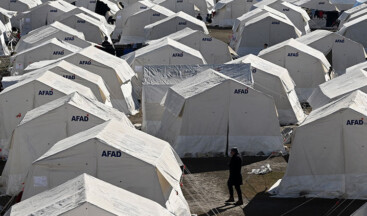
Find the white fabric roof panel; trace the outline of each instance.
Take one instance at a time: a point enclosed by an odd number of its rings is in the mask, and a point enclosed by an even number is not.
[[[183,12],[193,17],[197,17],[195,16],[197,15],[195,9],[194,0],[185,1],[177,0],[153,0],[153,3],[157,4],[166,8],[176,13],[179,12]]]
[[[7,10],[21,12],[27,11],[32,8],[42,4],[41,0],[19,0],[15,1],[9,0],[3,0],[1,1],[0,2],[0,7],[5,9]]]

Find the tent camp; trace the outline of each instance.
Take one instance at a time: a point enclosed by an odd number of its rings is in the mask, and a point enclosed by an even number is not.
[[[155,5],[136,13],[127,18],[127,19],[123,24],[123,26],[118,26],[123,29],[123,31],[119,43],[121,44],[142,43],[145,41],[145,37],[144,26],[151,24],[158,21],[175,14],[175,13],[159,5]],[[139,25],[137,26],[137,22]]]
[[[32,31],[20,38],[20,39],[15,48],[15,52],[20,52],[38,45],[53,38],[60,40],[81,48],[85,48],[91,45],[91,43],[86,41],[85,40],[84,34],[57,21],[49,25],[41,27]]]
[[[341,74],[345,73],[346,68],[351,66],[366,61],[366,55],[364,47],[359,43],[353,41],[337,33],[329,31],[323,30],[317,30],[312,32],[297,39],[298,41],[311,47],[318,50],[323,53],[331,64],[336,73],[340,75]]]
[[[0,3],[0,7],[6,10],[14,11],[18,12],[22,12],[30,10],[32,8],[42,4],[41,0],[15,0],[17,1],[11,0],[1,0]]]
[[[356,90],[360,90],[367,93],[367,68],[365,62],[364,65],[366,67],[360,67],[353,69],[348,69],[348,72],[338,77],[320,85],[316,88],[310,97],[308,101],[312,107],[314,109],[318,108],[339,98],[351,92]]]
[[[116,14],[119,9],[119,8],[116,3],[120,1],[112,0],[97,0],[93,1],[89,0],[64,0],[64,1],[75,4],[78,7],[83,7],[88,9],[93,12],[97,13],[107,18],[108,18],[107,14],[113,15]]]
[[[9,56],[10,54],[10,52],[7,46],[5,41],[5,37],[7,30],[6,26],[0,21],[0,56]]]
[[[127,127],[120,127],[118,122],[112,120],[95,127],[62,140],[58,142],[49,150],[34,162],[25,182],[25,187],[22,199],[26,199],[34,195],[59,185],[66,181],[76,177],[82,173],[86,173],[107,182],[136,194],[154,201],[166,208],[175,215],[180,216],[190,216],[190,210],[179,185],[182,172],[173,152],[171,147],[168,143],[135,129]],[[44,176],[48,184],[35,184],[34,180],[39,176]],[[78,156],[74,156],[77,152]]]
[[[237,42],[235,46],[235,51],[241,56],[249,54],[257,54],[264,48],[264,44],[268,44],[268,46],[271,46],[292,38],[299,38],[302,34],[293,24],[289,19],[272,13],[265,13],[245,22],[240,28],[241,30],[239,38],[236,38]]]
[[[155,136],[160,126],[161,121],[164,108],[161,104],[161,102],[169,88],[174,85],[179,83],[188,78],[208,69],[213,69],[219,72],[235,79],[245,84],[252,85],[252,76],[249,64],[231,64],[211,65],[205,64],[207,65],[176,65],[144,66],[144,80],[142,88],[142,102],[141,104],[143,117],[142,120],[142,129],[143,131]]]
[[[111,119],[116,119],[119,123],[117,124],[119,128],[128,127],[133,128],[132,124],[123,113],[105,105],[87,98],[78,93],[74,93],[50,102],[34,109],[28,112],[20,123],[15,129],[12,137],[10,141],[10,148],[8,160],[2,174],[2,180],[7,194],[17,194],[21,189],[27,173],[33,161],[40,157],[46,152],[57,142],[63,139],[101,124]]]
[[[361,91],[356,91],[348,95],[312,111],[305,121],[297,128],[292,143],[292,147],[286,172],[276,191],[278,196],[295,197],[301,196],[324,198],[367,199],[367,189],[364,183],[367,179],[366,170],[366,156],[365,140],[367,139],[366,126],[364,122],[367,117],[366,106],[367,108],[367,95]]]
[[[116,14],[116,17],[115,28],[111,36],[112,39],[117,40],[121,35],[123,30],[123,26],[124,26],[127,19],[132,15],[138,12],[146,9],[155,5],[155,4],[148,0],[141,0],[143,1],[138,1],[130,5],[129,5],[123,9],[118,11]]]
[[[260,7],[266,6],[270,7],[286,15],[291,21],[297,29],[301,31],[303,35],[310,32],[311,31],[308,23],[310,19],[310,18],[305,10],[300,7],[296,6],[293,4],[286,2],[282,0],[264,0],[262,1],[257,3],[252,6],[256,8],[262,8]]]
[[[151,40],[158,39],[163,37],[181,30],[188,27],[194,30],[198,30],[201,31],[206,34],[210,34],[204,22],[183,12],[178,12],[178,13],[156,22],[151,24],[144,27],[145,34],[146,36],[146,40]]]
[[[362,44],[366,49],[367,46],[367,40],[366,35],[367,37],[366,31],[362,31],[362,29],[366,29],[367,25],[367,14],[362,16],[344,24],[342,28],[338,31],[338,33],[352,40]]]
[[[347,21],[352,14],[355,14],[362,10],[366,9],[367,8],[367,4],[363,4],[359,5],[348,10],[344,11],[343,12],[339,17],[338,19],[340,22],[339,28],[340,27],[346,22],[347,22]]]
[[[18,79],[18,82],[28,78],[30,76],[32,76],[37,73],[43,73],[46,71],[50,71],[72,81],[76,82],[89,88],[100,102],[112,107],[110,96],[110,94],[104,82],[102,77],[65,61],[61,61],[56,63],[33,71],[25,74]]]
[[[153,3],[157,4],[166,8],[176,13],[181,11],[193,17],[197,17],[196,16],[194,1],[192,0],[187,1],[181,0],[153,0]]]
[[[107,36],[111,44],[111,41],[108,29],[103,25],[105,24],[83,13],[78,13],[80,14],[74,14],[67,17],[63,19],[58,21],[72,28],[76,29],[80,32],[84,33],[85,39],[88,41],[95,43],[100,44],[104,41],[104,37]]]
[[[9,144],[8,142],[14,129],[23,118],[28,111],[56,99],[74,92],[79,92],[89,98],[97,100],[90,89],[79,84],[64,78],[51,72],[40,74],[13,85],[3,90],[0,94],[0,122],[1,120],[0,129],[0,147],[2,150],[1,154],[6,154],[4,148]]]
[[[151,44],[147,46],[137,50],[134,52],[123,56],[127,61],[131,61],[131,66],[138,76],[133,81],[134,89],[136,96],[140,98],[141,91],[141,87],[143,79],[143,66],[148,65],[173,65],[196,64],[207,64],[204,58],[199,51],[193,49],[187,46],[169,38],[166,38],[159,42]]]
[[[240,63],[251,64],[251,68],[254,81],[253,87],[254,89],[273,97],[277,110],[280,124],[283,125],[296,124],[303,121],[305,117],[304,113],[298,99],[295,89],[295,85],[286,68],[284,68],[270,62],[262,59],[254,55],[248,55],[227,63],[232,64]]]
[[[122,216],[149,216],[153,215],[168,216],[175,216],[156,202],[155,202],[103,181],[86,174],[82,174],[56,187],[36,195],[12,206],[5,216],[21,216],[31,214],[35,215],[41,212],[49,216],[55,216],[67,214],[71,216],[90,215],[92,213],[97,214],[100,216],[113,216],[117,215]]]
[[[83,49],[79,52],[72,54],[63,58],[59,59],[59,61],[64,60],[68,62],[100,76],[103,78],[110,94],[111,100],[113,107],[127,114],[136,114],[136,109],[134,101],[132,97],[132,89],[131,80],[135,75],[134,71],[131,68],[124,60],[117,57],[111,55],[97,48],[91,46]],[[28,69],[33,70],[41,68],[56,62],[57,61],[40,61],[42,62],[35,63],[29,66]]]
[[[215,12],[215,16],[213,18],[211,25],[215,26],[226,27],[231,27],[234,23],[235,19],[250,11],[252,5],[262,0],[249,0],[245,1],[241,0],[219,0],[221,1],[217,2],[214,8]]]
[[[14,65],[11,72],[14,75],[20,75],[24,73],[24,69],[31,63],[40,61],[45,60],[51,60],[58,59],[81,50],[82,49],[66,42],[54,38],[44,42],[30,48],[22,51],[11,57],[11,61]]]
[[[49,1],[42,4],[33,8],[29,11],[20,13],[14,18],[20,21],[20,27],[21,35],[25,35],[29,32],[45,25],[51,24],[54,20],[54,18],[75,8],[76,7],[62,0],[58,0],[56,1]]]
[[[102,23],[107,30],[108,36],[111,34],[114,28],[114,26],[108,23],[105,17],[98,14],[87,9],[83,7],[75,7],[75,8],[61,15],[56,17],[55,20],[58,21],[62,20],[72,15],[80,14],[81,13],[90,17],[98,21],[98,23]]]
[[[193,30],[189,28],[184,29],[179,31],[175,33],[169,35],[166,37],[179,42],[200,52],[208,64],[221,64],[232,60],[231,54],[227,44],[213,37],[198,30]],[[148,42],[150,44],[152,44],[164,40],[165,38],[160,39]]]
[[[199,157],[203,155],[215,156],[216,155],[226,154],[228,149],[234,147],[238,147],[239,151],[247,155],[256,155],[260,153],[268,155],[275,151],[284,151],[280,131],[279,123],[273,98],[227,76],[221,74],[211,69],[209,69],[183,81],[171,87],[166,94],[162,101],[165,109],[157,136],[169,142],[181,157]],[[255,124],[247,124],[243,122],[252,122]]]
[[[259,54],[260,57],[271,62],[287,69],[291,77],[294,81],[296,85],[296,92],[300,102],[305,102],[311,94],[314,88],[315,88],[320,84],[330,80],[330,77],[333,77],[333,73],[330,73],[330,64],[321,52],[293,39],[291,39],[262,50]]]

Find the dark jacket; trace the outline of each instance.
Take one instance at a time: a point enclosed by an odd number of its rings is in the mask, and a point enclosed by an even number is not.
[[[242,159],[240,155],[238,154],[237,154],[233,156],[232,157],[229,164],[229,172],[230,172],[228,181],[233,185],[241,185],[243,184],[242,179],[241,169],[242,167]]]

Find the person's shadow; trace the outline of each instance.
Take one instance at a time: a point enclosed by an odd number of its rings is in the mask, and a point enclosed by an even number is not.
[[[217,215],[230,209],[238,207],[242,208],[241,206],[237,206],[232,204],[226,203],[224,205],[214,208],[210,210],[206,213],[204,213],[197,216],[206,216],[211,215],[209,216],[216,215]]]

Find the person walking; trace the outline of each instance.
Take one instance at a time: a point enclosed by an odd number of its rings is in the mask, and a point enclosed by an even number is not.
[[[230,198],[225,202],[234,202],[234,195],[233,186],[235,187],[238,197],[238,201],[234,204],[237,205],[242,205],[243,203],[242,194],[240,186],[241,185],[243,184],[241,171],[242,165],[242,160],[241,156],[240,156],[237,148],[232,148],[230,153],[231,155],[231,159],[229,165],[229,178],[227,184],[229,192]]]

